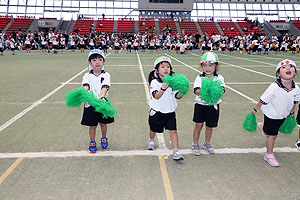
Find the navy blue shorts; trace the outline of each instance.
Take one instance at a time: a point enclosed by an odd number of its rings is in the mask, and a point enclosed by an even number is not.
[[[268,118],[265,114],[264,116],[263,131],[267,134],[265,135],[273,136],[277,136],[278,134],[279,129],[283,122],[284,122],[285,118],[281,119],[272,119]]]
[[[87,108],[85,106],[82,119],[81,124],[81,125],[90,126],[96,126],[99,124],[97,123],[105,124],[109,124],[114,122],[114,118],[104,118],[102,114],[103,113],[96,112],[92,106],[91,106]]]
[[[177,130],[176,117],[176,116],[175,112],[169,113],[163,113],[156,111],[155,111],[152,109],[150,109],[148,122],[150,126],[150,130],[154,132],[162,133],[164,130],[164,128],[168,130]]]
[[[219,114],[219,105],[217,105],[217,110],[213,107],[215,106],[203,105],[195,103],[194,110],[193,122],[198,123],[202,123],[206,122],[206,126],[211,127],[216,127],[218,126]]]

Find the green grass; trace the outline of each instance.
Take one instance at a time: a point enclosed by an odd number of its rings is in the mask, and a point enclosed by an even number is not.
[[[146,199],[166,199],[158,159],[153,156],[126,156],[116,157],[109,156],[103,157],[41,158],[25,158],[0,186],[0,199]],[[279,169],[269,167],[259,154],[225,154],[193,156],[185,154],[185,160],[180,164],[169,158],[166,162],[168,172],[175,199],[300,199],[296,177],[299,177],[299,153],[277,153],[277,157],[281,165]],[[57,152],[87,150],[89,141],[88,128],[80,125],[83,108],[69,108],[64,105],[64,95],[72,89],[80,87],[84,72],[70,83],[63,87],[51,96],[0,132],[0,153]],[[17,52],[14,57],[8,52],[1,56],[0,79],[1,88],[0,105],[0,126],[86,68],[88,51],[82,55],[79,51],[74,54],[67,51],[64,55],[43,54],[38,51],[29,56],[24,52]],[[108,135],[110,147],[107,151],[146,150],[149,135],[148,116],[149,109],[138,61],[136,54],[123,52],[119,54],[109,51],[105,65],[106,71],[110,72],[112,84],[108,95],[117,112],[114,123],[108,126]],[[290,58],[299,63],[298,55],[261,55],[240,55],[236,52],[232,57],[228,54],[218,56],[221,60],[219,73],[224,77],[229,86],[257,101],[269,84],[246,84],[250,82],[275,82],[274,78],[237,68],[237,66],[274,76],[277,63],[285,58]],[[213,132],[212,143],[216,149],[229,148],[265,148],[265,140],[259,130],[254,133],[249,133],[242,129],[243,119],[256,104],[227,88],[220,109],[219,125]],[[180,149],[189,149],[192,143],[194,95],[191,87],[189,93],[179,101],[176,112]],[[185,65],[201,71],[200,63],[201,53],[197,50],[191,54],[179,55],[172,51],[170,55],[186,65],[172,59],[173,70],[177,73],[185,74],[192,84],[199,73]],[[146,80],[156,58],[165,52],[151,54],[147,53],[138,53]],[[298,135],[298,128],[290,136],[279,134],[274,147],[293,147]],[[0,177],[16,159],[11,158],[1,158]],[[171,149],[170,137],[167,130],[164,134],[166,146]],[[258,122],[264,118],[260,110],[257,114]],[[202,130],[199,143],[204,140],[204,130]],[[100,136],[100,127],[96,136],[99,144]],[[124,84],[132,82],[140,84]],[[299,83],[299,77],[294,78]],[[240,82],[245,84],[233,84]]]

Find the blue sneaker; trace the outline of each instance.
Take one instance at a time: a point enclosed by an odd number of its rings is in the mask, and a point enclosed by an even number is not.
[[[89,152],[92,153],[96,153],[97,149],[97,145],[95,141],[91,141],[89,145]]]
[[[102,137],[101,140],[101,145],[102,149],[106,149],[109,148],[108,142],[108,138],[106,137]]]

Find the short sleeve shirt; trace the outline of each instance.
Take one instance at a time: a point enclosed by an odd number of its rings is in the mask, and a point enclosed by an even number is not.
[[[200,89],[202,86],[202,78],[206,78],[205,77],[200,75],[198,76],[197,76],[194,82],[194,90],[196,89]],[[214,77],[214,81],[221,81],[222,84],[220,85],[224,88],[225,88],[225,84],[223,76],[219,75],[215,76]],[[203,100],[201,99],[202,98],[198,95],[197,94],[195,100],[197,104],[206,105],[210,105],[208,104]],[[221,98],[216,104],[220,104],[222,102]]]
[[[109,89],[110,87],[110,75],[108,72],[102,71],[101,74],[97,75],[94,74],[92,70],[88,73],[86,73],[83,77],[82,82],[82,86],[88,86],[89,88],[88,92],[93,92],[94,96],[98,99],[100,99],[101,93],[102,88],[105,87]]]
[[[155,99],[154,96],[154,94],[160,90],[162,86],[162,82],[160,82],[156,79],[155,79],[151,81],[150,88],[151,98],[152,98],[150,102],[150,107],[156,111],[158,111],[162,113],[170,113],[175,111],[177,107],[177,101],[175,97],[178,92],[179,91],[174,91],[172,88],[168,87],[167,89],[159,99]]]
[[[295,84],[293,82],[293,88],[289,90],[288,90],[282,85],[280,81],[279,82],[277,81],[276,83],[272,83],[265,91],[260,98],[260,102],[264,105],[261,108],[262,112],[269,118],[274,119],[282,119],[288,116],[292,109],[293,105],[299,101],[300,99],[300,91],[299,87]]]

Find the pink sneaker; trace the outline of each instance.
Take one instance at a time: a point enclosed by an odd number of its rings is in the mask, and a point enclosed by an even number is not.
[[[279,167],[279,164],[274,155],[275,154],[265,154],[264,157],[263,157],[266,162],[271,166],[275,167]]]
[[[262,133],[264,137],[267,137],[267,135],[263,130],[263,123],[261,122],[260,121],[257,125],[260,130],[261,128]]]

